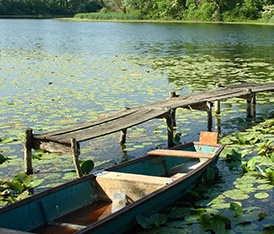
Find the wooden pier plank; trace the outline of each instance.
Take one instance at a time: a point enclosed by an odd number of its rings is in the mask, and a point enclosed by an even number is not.
[[[270,83],[260,84],[235,84],[224,87],[218,87],[218,88],[202,92],[198,92],[187,95],[176,96],[167,100],[124,110],[90,122],[77,125],[76,126],[40,134],[35,134],[34,138],[39,140],[52,141],[64,144],[70,144],[71,138],[75,138],[77,142],[80,142],[109,134],[134,126],[168,113],[172,109],[190,107],[194,105],[202,105],[207,102],[219,101],[224,99],[240,97],[246,98],[250,94],[250,90],[253,92],[274,91],[274,82]]]
[[[54,141],[59,143],[68,144],[72,138],[75,138],[77,142],[81,142],[92,139],[102,136],[110,134],[139,124],[155,118],[164,115],[170,111],[164,109],[160,110],[160,109],[154,110],[156,109],[141,109],[136,111],[121,118],[118,118],[110,122],[110,121],[95,125],[92,125],[92,127],[88,127],[74,132],[72,131],[62,133],[64,134],[52,135],[46,135],[45,139]]]
[[[167,100],[123,110],[117,113],[110,114],[97,120],[58,130],[39,134],[33,134],[28,138],[26,138],[25,146],[29,147],[24,153],[26,159],[29,154],[30,156],[31,149],[44,149],[50,152],[72,153],[72,149],[77,149],[72,147],[71,139],[74,139],[74,144],[80,152],[80,147],[79,143],[88,140],[110,134],[116,132],[121,131],[125,134],[127,128],[135,126],[155,118],[166,118],[167,124],[169,142],[173,141],[173,129],[175,116],[174,114],[177,108],[189,108],[194,107],[200,110],[206,110],[211,116],[211,108],[204,108],[214,102],[218,102],[230,98],[243,98],[247,100],[247,108],[248,116],[256,116],[249,110],[253,110],[250,106],[251,104],[255,105],[256,102],[255,95],[258,92],[274,91],[274,82],[259,84],[235,84],[227,86],[223,86],[219,85],[214,89],[201,92],[197,92],[187,95],[173,95]],[[32,171],[31,164],[29,164],[26,170]]]
[[[65,134],[81,130],[105,123],[119,119],[131,114],[137,111],[139,109],[129,108],[131,109],[126,109],[119,112],[118,113],[110,114],[105,117],[101,117],[100,119],[89,122],[87,122],[70,127],[62,129],[41,134],[36,134],[34,135],[36,139],[47,139],[48,136],[53,136]]]

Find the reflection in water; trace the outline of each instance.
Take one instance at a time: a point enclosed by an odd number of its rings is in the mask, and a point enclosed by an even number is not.
[[[274,30],[269,26],[247,25],[194,24],[127,23],[95,22],[63,22],[51,20],[12,20],[0,19],[1,39],[1,48],[9,48],[30,50],[39,49],[56,53],[70,53],[113,54],[148,54],[156,56],[171,55],[176,56],[187,55],[208,54],[220,57],[259,57],[263,56],[266,59],[272,59],[271,48],[273,52],[274,43],[272,39],[274,38]]]

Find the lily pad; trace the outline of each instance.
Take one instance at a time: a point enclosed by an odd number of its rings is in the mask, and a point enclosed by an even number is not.
[[[234,200],[244,200],[249,198],[249,195],[244,192],[243,191],[234,189],[235,190],[230,190],[226,191],[223,193],[225,196]]]
[[[254,194],[254,197],[258,199],[265,199],[269,197],[269,194],[265,192],[260,192],[262,193],[258,193]]]

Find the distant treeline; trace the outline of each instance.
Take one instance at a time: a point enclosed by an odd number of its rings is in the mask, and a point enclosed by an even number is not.
[[[108,16],[112,18],[118,17],[126,19],[149,19],[172,20],[221,21],[235,21],[258,20],[265,22],[274,22],[274,0],[0,0],[0,15],[39,15],[43,16],[50,15],[75,15],[80,18],[102,18]]]
[[[21,16],[19,15],[32,16],[63,15],[73,15],[78,13],[87,12],[95,12],[103,8],[103,2],[99,0],[98,1],[94,0],[0,0],[0,15]]]

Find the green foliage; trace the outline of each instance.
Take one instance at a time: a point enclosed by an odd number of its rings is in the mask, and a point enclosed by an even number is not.
[[[256,158],[252,158],[246,163],[248,164],[244,164],[241,166],[244,173],[251,171],[253,171],[255,168],[256,162]]]
[[[262,21],[267,22],[274,23],[274,5],[265,5],[264,7],[263,5],[262,20]]]
[[[16,202],[17,201],[23,199],[27,197],[31,194],[31,189],[32,189],[40,185],[43,181],[43,179],[36,179],[31,176],[22,173],[16,175],[11,179],[13,180],[8,180],[4,181],[0,180],[0,206]]]
[[[42,0],[19,0],[21,1],[15,0],[6,0],[4,1],[0,1],[0,14],[3,15],[61,15],[71,15],[80,12],[93,12],[99,10],[102,6],[103,1],[91,0],[87,0],[79,2],[78,0],[58,0],[60,1],[50,0],[46,1]]]
[[[132,14],[128,13],[128,14],[112,12],[107,12],[105,13],[80,13],[75,15],[75,18],[82,19],[102,20],[137,20],[141,17],[137,14]]]
[[[215,2],[206,2],[200,6],[195,5],[194,3],[190,4],[189,5],[188,9],[185,10],[184,15],[184,19],[188,20],[207,21],[215,20],[217,17],[216,9],[217,9]]]
[[[0,137],[0,143],[5,144],[11,143],[11,142],[15,141],[15,139],[11,137],[9,137],[2,139]]]
[[[93,170],[94,166],[94,162],[91,160],[88,160],[84,161],[81,165],[81,169],[83,173],[84,174],[88,174]]]
[[[274,185],[274,170],[270,169],[272,168],[267,168],[263,171],[259,166],[256,166],[256,168],[258,172],[258,174],[264,178],[265,178],[270,181],[271,184]]]
[[[230,152],[226,154],[226,161],[229,162],[237,162],[241,161],[242,155],[241,153],[234,149],[233,150],[232,148]]]
[[[261,143],[259,147],[259,151],[258,154],[264,156],[271,158],[274,163],[274,147],[273,140],[271,139],[267,139],[262,143]]]
[[[8,158],[4,157],[0,152],[0,164],[4,163],[7,159],[8,161]]]
[[[230,204],[229,210],[235,215],[233,216],[237,217],[242,216],[243,213],[242,208],[238,203],[233,202],[231,203]]]
[[[155,213],[157,214],[154,214],[148,218],[144,216],[141,215],[136,217],[136,221],[145,229],[150,229],[155,227],[159,227],[167,221],[167,216],[163,214]]]
[[[217,0],[213,1],[205,0],[198,1],[194,0],[153,0],[149,1],[119,0],[110,0],[106,1],[96,0],[91,0],[79,1],[75,0],[45,1],[41,0],[31,1],[23,0],[19,1],[15,0],[7,0],[5,1],[0,1],[0,14],[5,15],[35,15],[39,16],[54,15],[76,15],[75,18],[81,18],[107,20],[118,20],[155,19],[170,20],[174,19],[179,20],[210,21],[237,21],[254,20],[258,19],[264,22],[273,22],[274,18],[273,14],[274,8],[273,1],[257,0],[247,0],[231,1]]]
[[[215,233],[225,233],[227,229],[230,229],[231,227],[231,220],[219,212],[215,214],[209,213],[205,213],[202,209],[200,213],[199,221],[202,227],[202,229],[207,230],[211,230]]]

